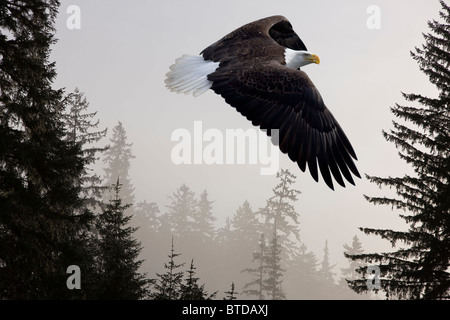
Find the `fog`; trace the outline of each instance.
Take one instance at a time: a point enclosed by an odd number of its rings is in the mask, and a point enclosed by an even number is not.
[[[51,60],[56,61],[58,76],[53,86],[72,91],[78,86],[90,103],[91,111],[96,111],[102,127],[108,127],[108,137],[119,120],[126,130],[133,154],[129,175],[134,188],[135,204],[144,201],[157,204],[161,215],[168,212],[169,197],[185,183],[198,198],[205,189],[212,204],[216,231],[224,226],[246,199],[254,211],[264,207],[278,181],[275,174],[262,175],[262,162],[241,164],[237,163],[209,164],[205,163],[177,164],[171,156],[177,144],[172,138],[173,133],[181,129],[194,134],[195,124],[201,122],[203,131],[216,130],[225,136],[226,130],[253,129],[252,124],[210,90],[197,98],[168,92],[163,82],[171,64],[183,54],[196,54],[229,32],[253,20],[277,14],[286,16],[309,50],[320,57],[321,65],[310,65],[303,68],[318,88],[326,104],[346,132],[358,156],[357,166],[362,175],[401,176],[412,170],[399,159],[394,145],[383,140],[382,130],[389,131],[393,117],[389,109],[396,103],[404,103],[400,92],[419,92],[432,97],[436,92],[410,56],[410,51],[423,43],[422,33],[427,31],[427,21],[438,18],[439,2],[435,1],[324,1],[135,1],[76,1],[80,10],[80,29],[69,29],[67,23],[70,14],[65,11],[74,2],[63,0],[56,25],[58,42],[53,47]],[[335,282],[341,278],[340,270],[349,266],[343,255],[343,244],[352,244],[352,238],[357,234],[366,252],[377,252],[391,249],[390,244],[379,238],[359,232],[359,227],[384,228],[397,230],[406,228],[395,209],[369,204],[363,196],[390,195],[392,190],[381,190],[364,178],[356,180],[356,186],[338,187],[331,191],[323,181],[315,182],[307,172],[303,173],[287,156],[279,153],[279,169],[287,169],[297,177],[292,187],[301,192],[293,204],[297,213],[300,241],[316,256],[320,268],[326,240],[328,244],[330,265],[334,265]],[[241,292],[247,275],[240,272],[251,265],[251,250],[248,244],[226,248],[227,263],[219,259],[217,249],[204,244],[184,242],[174,237],[175,251],[181,253],[179,262],[185,262],[185,270],[193,257],[200,280],[210,292],[218,290],[220,299],[233,281]],[[143,271],[152,277],[161,272],[170,252],[171,234],[142,228],[136,233],[142,245]],[[289,279],[285,278],[287,298],[307,298],[308,288],[289,288]],[[368,23],[372,13],[366,11],[371,4],[379,7],[379,28],[369,28]],[[101,175],[103,166],[100,162],[96,169]]]

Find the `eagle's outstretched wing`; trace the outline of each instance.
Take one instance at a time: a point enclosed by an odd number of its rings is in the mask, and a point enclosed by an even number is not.
[[[341,186],[345,186],[342,175],[353,185],[354,181],[350,172],[359,177],[361,177],[352,159],[357,157],[346,135],[334,117],[324,103],[318,91],[304,71],[289,69],[277,62],[273,61],[251,67],[239,67],[219,68],[207,77],[212,83],[211,89],[222,96],[226,101],[255,125],[263,129],[279,129],[279,148],[283,153],[287,153],[292,161],[297,162],[301,170],[305,171],[307,163],[313,178],[318,182],[318,166],[327,185],[333,189],[332,175]]]
[[[235,30],[202,51],[199,57],[184,56],[172,66],[165,83],[172,91],[199,94],[210,88],[254,124],[267,131],[270,136],[277,128],[280,151],[289,155],[292,161],[297,162],[302,172],[308,167],[313,178],[318,182],[320,171],[324,180],[329,187],[334,189],[332,176],[341,186],[345,186],[344,179],[354,185],[352,174],[361,177],[352,159],[357,159],[351,144],[339,124],[326,106],[319,92],[307,75],[302,71],[286,67],[286,50],[306,51],[306,47],[295,32],[287,19],[281,16],[272,16],[245,25]]]

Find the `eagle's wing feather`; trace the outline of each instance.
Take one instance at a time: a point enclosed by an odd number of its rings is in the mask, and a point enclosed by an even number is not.
[[[207,77],[213,83],[211,89],[223,97],[226,101],[255,125],[263,129],[279,129],[279,147],[282,152],[288,154],[291,160],[297,162],[301,170],[305,171],[307,163],[314,180],[318,181],[318,168],[326,184],[333,189],[332,175],[340,185],[345,186],[343,177],[352,184],[355,184],[350,172],[359,177],[361,177],[352,159],[356,159],[356,155],[348,139],[339,124],[324,103],[318,91],[304,71],[290,69],[276,61],[270,61],[260,64],[240,63],[236,62],[219,68]]]

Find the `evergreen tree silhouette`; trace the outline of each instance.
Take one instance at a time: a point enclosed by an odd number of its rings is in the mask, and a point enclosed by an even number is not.
[[[338,282],[339,296],[342,299],[349,299],[353,300],[360,299],[367,299],[371,296],[365,296],[361,294],[358,294],[351,290],[348,284],[349,281],[355,280],[359,278],[358,269],[363,268],[363,265],[360,260],[353,260],[349,257],[356,255],[364,253],[362,243],[356,234],[352,239],[352,245],[345,244],[343,245],[344,249],[344,256],[348,259],[349,265],[345,268],[341,268],[341,277]]]
[[[120,299],[133,300],[146,298],[149,293],[149,281],[138,271],[143,261],[138,259],[139,254],[142,249],[140,243],[132,237],[137,228],[133,228],[128,225],[131,218],[124,213],[131,204],[123,204],[120,195],[121,185],[118,178],[114,187],[114,196],[105,206],[105,208],[99,216],[97,224],[98,236],[99,258],[100,271],[99,278],[101,282],[99,296],[96,298],[107,299]]]
[[[85,159],[79,144],[66,140],[67,133],[63,119],[64,108],[63,89],[52,89],[56,73],[55,64],[49,61],[51,46],[56,42],[54,24],[58,11],[59,2],[51,0],[22,1],[4,0],[0,6],[0,285],[0,299],[73,299],[85,297],[85,290],[70,290],[66,287],[67,269],[69,265],[76,265],[86,272],[92,266],[93,256],[87,249],[87,234],[93,222],[93,215],[87,210],[80,210],[80,188]]]
[[[267,245],[264,234],[261,233],[257,251],[253,253],[253,262],[256,262],[257,266],[256,268],[246,268],[242,271],[250,274],[253,278],[251,281],[245,284],[243,289],[243,293],[249,296],[256,296],[258,300],[265,300],[265,295],[266,285],[265,281],[267,270],[267,263],[268,265],[267,256]]]
[[[260,300],[264,300],[266,297],[272,300],[280,300],[286,298],[282,287],[282,281],[284,269],[281,266],[281,252],[282,250],[278,242],[278,238],[274,230],[272,241],[267,246],[264,234],[261,234],[260,238],[258,251],[253,253],[253,262],[257,262],[257,268],[247,268],[242,271],[250,274],[255,278],[244,285],[243,293],[244,293],[250,296],[256,296]]]
[[[362,247],[362,244],[357,235],[355,235],[352,240],[352,245],[350,246],[346,244],[345,243],[343,247],[345,248],[344,255],[347,259],[348,258],[352,256],[359,255],[363,254],[364,251]],[[358,273],[355,271],[358,269],[362,266],[360,261],[357,261],[349,259],[349,267],[347,268],[342,268],[341,271],[342,276],[347,280],[354,280],[358,278]]]
[[[407,106],[396,104],[390,111],[403,122],[393,121],[394,129],[383,133],[386,140],[395,144],[400,149],[399,156],[414,169],[414,174],[387,178],[367,176],[370,181],[380,186],[386,186],[395,190],[398,197],[365,197],[368,201],[376,205],[388,205],[406,212],[399,215],[409,226],[408,230],[400,231],[366,228],[360,228],[367,234],[377,235],[391,242],[393,246],[400,244],[406,246],[390,252],[351,255],[352,259],[361,259],[379,267],[380,289],[386,293],[387,298],[412,299],[450,299],[450,275],[449,271],[450,249],[450,101],[449,76],[450,52],[450,7],[440,0],[442,8],[440,12],[441,21],[432,20],[427,23],[432,33],[424,34],[425,44],[410,54],[418,63],[421,71],[427,75],[431,83],[435,85],[439,93],[438,97],[431,98],[418,94],[403,94],[404,98],[412,104]],[[351,281],[351,287],[357,292],[365,292],[371,289],[366,284],[366,269],[360,267],[359,272],[363,275],[362,279]]]
[[[154,202],[148,202],[144,200],[139,202],[133,206],[133,218],[136,224],[141,225],[144,232],[151,231],[157,233],[160,229],[162,224],[158,216],[160,212],[158,205]]]
[[[232,225],[230,217],[226,217],[225,221],[225,225],[217,230],[216,234],[217,232],[216,242],[221,245],[225,246],[229,245],[230,241],[234,240],[232,233]]]
[[[314,253],[310,251],[308,251],[306,246],[303,242],[296,249],[293,256],[289,261],[287,269],[284,276],[285,280],[285,289],[291,299],[322,299],[321,285],[319,276],[318,267],[319,263]]]
[[[212,212],[212,203],[214,202],[209,200],[207,191],[204,190],[197,201],[197,207],[193,214],[193,231],[197,237],[202,242],[212,241],[215,237],[215,229],[214,224],[216,219]]]
[[[237,209],[230,222],[232,230],[233,238],[237,241],[242,244],[251,244],[253,247],[253,244],[258,243],[260,236],[261,232],[265,232],[261,223],[258,219],[256,213],[252,209],[248,201],[246,199],[243,204]]]
[[[323,257],[320,268],[318,271],[318,276],[320,287],[320,294],[322,299],[335,299],[338,295],[338,287],[334,279],[335,273],[332,269],[337,265],[331,265],[329,255],[328,242],[326,239],[325,244]]]
[[[70,141],[81,145],[83,152],[85,163],[81,180],[81,189],[84,200],[84,206],[88,206],[91,210],[95,210],[99,205],[101,201],[103,192],[109,187],[102,185],[102,178],[94,172],[93,168],[88,167],[99,160],[98,153],[102,153],[106,151],[108,147],[103,147],[94,145],[107,135],[107,129],[99,131],[97,129],[99,125],[99,120],[94,121],[97,112],[88,112],[89,104],[83,93],[76,87],[74,92],[69,94],[65,99],[65,103],[67,104],[66,111],[63,117],[67,130],[67,134],[66,139]]]
[[[113,132],[109,148],[104,153],[103,162],[107,165],[104,169],[105,174],[104,179],[104,184],[107,186],[113,185],[119,177],[122,185],[120,197],[124,203],[134,204],[134,189],[129,176],[129,172],[131,161],[135,157],[132,153],[132,143],[128,142],[126,131],[122,123],[119,121],[117,125],[113,128]],[[107,202],[111,195],[109,192],[104,192],[104,198]]]
[[[324,253],[323,258],[319,272],[319,276],[321,280],[322,281],[328,284],[334,284],[334,280],[335,272],[333,272],[333,267],[334,269],[335,265],[331,265],[329,260],[329,256],[328,241],[325,241]]]
[[[204,288],[204,284],[200,286],[198,283],[199,278],[195,276],[195,270],[194,263],[192,258],[189,271],[187,269],[188,276],[185,280],[185,284],[182,283],[180,286],[180,295],[179,300],[212,300],[215,296],[217,292],[210,295],[206,292]]]
[[[151,293],[150,297],[155,300],[178,300],[180,297],[181,290],[180,290],[183,278],[183,271],[176,271],[180,268],[184,266],[184,263],[178,264],[175,263],[175,259],[182,254],[176,253],[175,254],[173,238],[172,236],[171,253],[169,256],[169,263],[164,263],[164,268],[166,269],[166,273],[162,274],[157,273],[157,279],[153,280],[154,284],[152,293]]]
[[[293,202],[297,201],[297,197],[301,192],[292,188],[291,185],[295,182],[296,176],[286,169],[282,169],[277,175],[278,183],[273,190],[274,195],[269,199],[267,201],[265,207],[259,210],[259,213],[265,218],[266,224],[266,235],[274,232],[279,237],[278,240],[283,252],[284,259],[289,259],[292,255],[295,248],[295,240],[299,240],[299,232],[298,221],[299,215],[296,211],[293,205]]]
[[[230,291],[223,292],[227,295],[222,299],[225,300],[236,300],[237,298],[238,293],[235,291],[235,287],[234,282],[232,282]]]
[[[282,249],[278,242],[278,237],[274,229],[273,237],[267,249],[266,258],[266,262],[267,278],[263,281],[266,292],[268,297],[272,300],[281,300],[286,299],[286,297],[282,287],[283,277],[283,272],[285,271],[281,266],[281,255]]]
[[[169,223],[173,236],[179,239],[188,239],[192,238],[195,229],[194,224],[194,220],[197,213],[198,204],[194,194],[186,184],[182,184],[168,199],[172,202],[167,206],[168,210],[166,214],[168,223]]]

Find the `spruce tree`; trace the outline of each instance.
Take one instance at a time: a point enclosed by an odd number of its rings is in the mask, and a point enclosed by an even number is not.
[[[219,244],[228,248],[230,242],[235,239],[233,239],[232,230],[232,226],[230,217],[226,217],[225,221],[225,225],[217,230],[216,234],[217,234],[216,238],[216,242]]]
[[[333,270],[336,264],[331,265],[330,261],[328,245],[328,241],[325,241],[325,246],[323,252],[323,257],[320,268],[318,271],[318,278],[320,286],[319,291],[320,291],[320,295],[322,299],[329,299],[342,298],[338,296],[338,287],[334,279],[335,273]]]
[[[128,225],[131,217],[126,215],[125,211],[131,204],[123,204],[120,195],[121,185],[118,178],[114,187],[114,197],[105,206],[105,208],[98,218],[97,227],[98,232],[99,264],[101,284],[98,298],[105,299],[119,299],[134,300],[147,298],[149,281],[138,271],[143,260],[138,260],[139,253],[142,249],[140,243],[132,236],[136,229]]]
[[[356,234],[352,240],[352,245],[350,246],[346,244],[343,246],[345,250],[343,255],[347,258],[352,256],[359,255],[363,254],[364,251],[362,247],[362,244]],[[349,259],[349,267],[341,269],[341,273],[344,278],[349,281],[354,280],[358,278],[358,273],[355,271],[362,266],[361,262]]]
[[[442,8],[440,12],[441,21],[434,20],[427,23],[432,33],[424,34],[425,44],[410,54],[417,61],[421,71],[425,73],[438,90],[438,96],[434,98],[427,97],[420,94],[402,94],[410,104],[406,106],[397,104],[391,110],[396,117],[405,121],[393,121],[394,130],[382,133],[386,140],[395,144],[400,149],[399,156],[414,169],[414,174],[387,178],[368,176],[369,180],[379,186],[386,186],[396,191],[397,197],[365,197],[368,201],[376,205],[388,205],[404,211],[400,216],[409,226],[408,230],[400,231],[365,228],[361,229],[367,234],[377,235],[389,241],[394,245],[402,244],[403,246],[392,252],[354,255],[353,258],[360,258],[380,267],[381,290],[385,292],[388,298],[411,299],[450,299],[450,275],[449,271],[450,247],[450,72],[450,7],[440,0]],[[357,293],[369,290],[364,279],[352,281],[352,287]],[[363,274],[367,271],[363,268],[359,270]]]
[[[230,291],[223,292],[227,295],[222,299],[225,300],[236,300],[237,298],[238,293],[235,291],[235,287],[234,282],[232,282]]]
[[[268,251],[267,245],[264,234],[261,233],[257,251],[253,253],[253,258],[252,262],[256,262],[257,266],[256,268],[247,268],[241,271],[250,274],[253,278],[251,281],[245,284],[243,289],[243,293],[249,296],[255,296],[259,300],[265,300],[265,281],[267,270],[267,249]]]
[[[179,239],[187,239],[192,237],[195,229],[194,224],[194,218],[197,213],[197,201],[195,197],[195,193],[185,184],[183,184],[168,198],[171,202],[168,206],[167,219],[170,226],[173,236]]]
[[[364,267],[360,260],[353,260],[349,257],[356,255],[364,254],[362,243],[356,234],[352,239],[351,245],[345,244],[343,245],[344,251],[344,255],[348,260],[349,265],[345,268],[341,268],[341,277],[338,283],[339,297],[342,299],[347,299],[351,300],[360,299],[365,299],[369,298],[368,296],[364,297],[364,295],[355,293],[354,291],[350,289],[348,283],[355,280],[359,278],[358,269],[364,268]]]
[[[215,229],[214,224],[216,219],[212,212],[212,203],[214,202],[209,200],[207,191],[204,190],[197,201],[197,206],[196,210],[193,214],[193,231],[197,237],[202,242],[209,242],[215,238]]]
[[[334,283],[334,278],[335,274],[333,271],[333,267],[334,269],[335,265],[331,265],[329,260],[329,256],[328,241],[325,241],[324,253],[323,258],[319,272],[319,276],[321,281],[329,285],[335,284]]]
[[[266,292],[268,297],[272,300],[281,300],[286,299],[284,291],[282,287],[284,269],[281,266],[281,254],[282,250],[280,245],[278,242],[278,237],[274,231],[272,239],[267,249],[266,258],[266,264],[267,278],[263,281]]]
[[[274,196],[267,200],[266,206],[258,212],[265,218],[266,226],[266,235],[274,232],[279,238],[279,244],[283,250],[284,258],[288,258],[293,255],[293,251],[295,247],[295,240],[299,240],[299,234],[298,221],[299,215],[296,211],[293,205],[293,202],[297,201],[297,197],[301,192],[292,188],[291,185],[295,183],[296,176],[286,169],[282,169],[277,175],[279,182],[273,189]]]
[[[0,5],[0,232],[0,299],[44,299],[83,298],[85,281],[81,290],[69,290],[66,286],[67,266],[78,265],[83,273],[91,267],[92,255],[86,248],[86,235],[92,223],[92,215],[87,211],[80,211],[80,181],[85,161],[79,144],[65,139],[67,132],[62,120],[64,109],[63,90],[52,88],[56,73],[55,64],[49,61],[52,46],[55,42],[54,22],[58,12],[59,1],[45,0],[27,1],[1,0]]]
[[[102,153],[106,151],[108,147],[102,147],[95,144],[105,137],[107,132],[106,128],[98,132],[99,120],[94,120],[96,116],[97,112],[88,112],[89,104],[83,93],[76,87],[74,92],[69,94],[65,99],[67,105],[65,114],[63,118],[66,126],[67,134],[66,139],[79,144],[82,148],[85,161],[85,165],[81,180],[81,185],[82,195],[84,199],[84,206],[87,206],[93,210],[98,207],[101,201],[103,192],[109,187],[102,185],[102,179],[95,173],[93,168],[89,167],[99,160],[98,153]]]
[[[136,225],[142,226],[141,231],[146,232],[150,230],[153,232],[158,232],[161,228],[162,224],[158,216],[160,212],[158,205],[154,202],[148,202],[145,200],[139,202],[133,206],[133,219]]]
[[[215,297],[216,293],[209,295],[204,288],[204,284],[200,285],[198,284],[199,278],[194,276],[196,275],[194,264],[192,258],[189,270],[187,270],[188,275],[184,282],[180,286],[180,295],[179,300],[211,300]]]
[[[241,244],[249,244],[253,246],[256,243],[258,243],[260,236],[261,232],[263,232],[263,228],[255,213],[252,209],[247,199],[236,211],[231,220],[232,234],[234,235],[234,239]]]
[[[314,253],[310,251],[308,251],[306,245],[302,242],[296,249],[292,258],[288,261],[285,274],[284,273],[285,283],[285,289],[290,299],[321,299],[319,272],[317,271],[319,263]]]
[[[153,279],[154,283],[153,290],[150,297],[155,300],[178,300],[180,297],[181,288],[183,277],[183,271],[176,271],[180,268],[184,266],[184,263],[178,264],[175,263],[175,259],[182,254],[176,253],[175,254],[173,237],[172,236],[171,253],[169,256],[169,263],[164,263],[164,268],[167,270],[166,273],[161,274],[157,273],[157,279]]]
[[[113,130],[110,147],[104,152],[103,162],[107,165],[104,169],[105,174],[104,181],[104,185],[109,186],[114,184],[119,177],[122,185],[120,197],[124,203],[134,204],[134,189],[129,176],[129,172],[131,161],[135,157],[132,153],[132,143],[129,143],[125,129],[120,120]],[[104,192],[104,198],[107,202],[111,195],[109,192]]]

